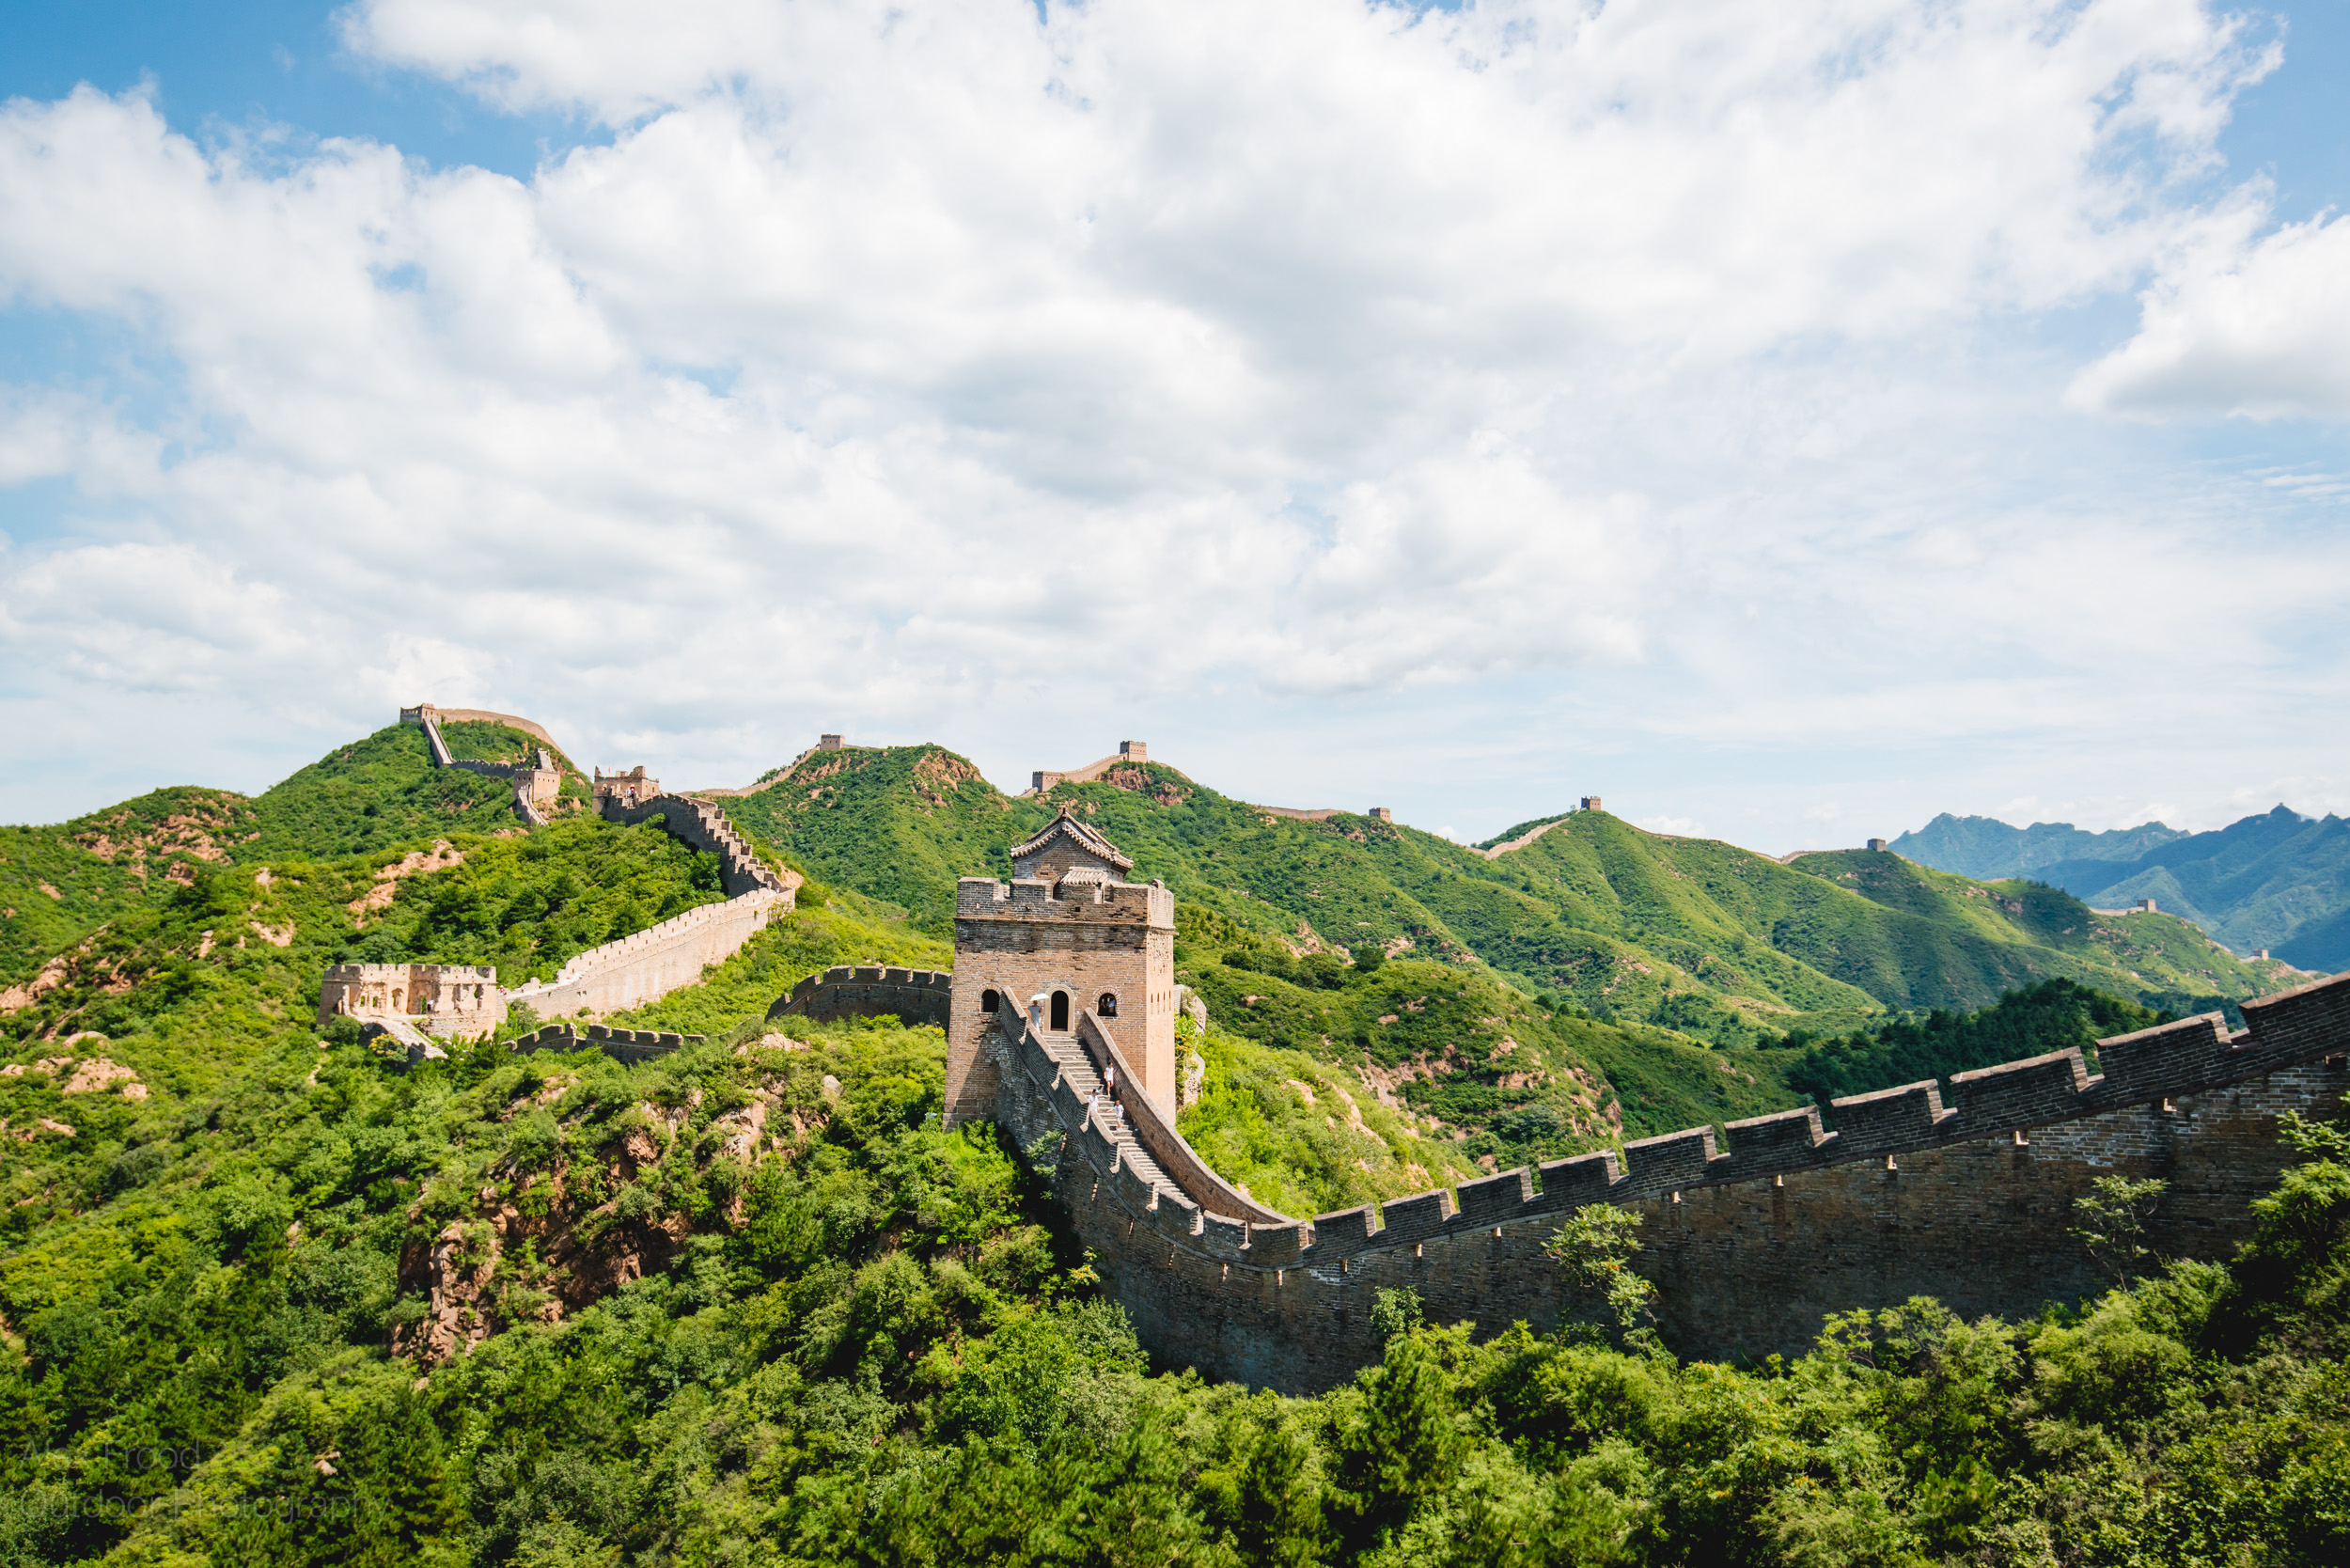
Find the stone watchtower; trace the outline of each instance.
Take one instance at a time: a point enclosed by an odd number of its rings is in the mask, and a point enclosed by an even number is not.
[[[946,1094],[948,1124],[995,1115],[996,1065],[987,1047],[1000,997],[1025,1012],[1032,996],[1045,996],[1041,1027],[1048,1038],[1072,1034],[1089,1011],[1111,1038],[1171,1124],[1176,1109],[1173,956],[1175,899],[1161,882],[1135,886],[1122,880],[1133,859],[1065,811],[1035,838],[1011,849],[1014,879],[964,878],[959,882]]]

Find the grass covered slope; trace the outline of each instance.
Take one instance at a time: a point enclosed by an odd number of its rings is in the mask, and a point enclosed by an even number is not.
[[[129,911],[150,907],[206,865],[229,861],[259,830],[252,802],[227,792],[176,786],[155,791],[99,812],[55,826],[0,827],[0,988],[31,980],[43,964],[101,925]]]
[[[1879,923],[1876,941],[1865,946],[1840,943],[1836,933],[1805,933],[1801,940],[1821,948],[1833,944],[1839,960],[1871,974],[1872,993],[1909,1008],[1986,1006],[2008,989],[2059,976],[2160,1005],[2202,998],[2242,998],[2274,988],[2278,968],[2246,964],[2181,919],[2165,914],[2103,917],[2059,888],[2032,882],[1977,883],[1881,852],[1849,851],[1798,856],[1795,869],[1852,889],[1894,917]]]
[[[421,727],[396,724],[331,753],[266,791],[252,802],[258,836],[243,841],[237,858],[247,862],[294,856],[324,858],[368,853],[421,837],[457,832],[488,833],[515,823],[510,783],[463,770],[433,768],[427,738]],[[538,744],[534,738],[507,727],[472,722],[442,726],[453,757],[483,760],[522,760]],[[575,770],[568,770],[567,793],[583,796]]]
[[[491,839],[462,835],[338,860],[232,865],[196,862],[184,881],[167,881],[154,905],[121,916],[66,952],[50,986],[0,1014],[0,1047],[107,1057],[154,1089],[196,1095],[270,1042],[308,1035],[321,972],[330,963],[407,960],[494,964],[506,985],[550,974],[575,951],[629,934],[683,909],[722,899],[713,864],[649,825],[622,829],[592,819],[569,819],[525,835],[510,828]],[[111,1093],[87,1102],[93,1108],[113,1103]]]
[[[1572,1009],[1555,1010],[1474,969],[1406,959],[1345,967],[1324,955],[1295,962],[1279,948],[1250,941],[1219,951],[1197,939],[1179,950],[1179,977],[1202,996],[1218,1028],[1309,1058],[1349,1081],[1353,1091],[1400,1113],[1405,1124],[1429,1137],[1456,1141],[1465,1159],[1487,1156],[1504,1166],[1578,1152],[1622,1140],[1763,1113],[1797,1103],[1769,1055],[1754,1051],[1722,1052],[1664,1030],[1602,1021]]]
[[[515,826],[510,787],[462,770],[434,770],[421,728],[395,725],[337,750],[256,797],[186,785],[163,789],[55,826],[0,827],[0,992],[33,981],[43,964],[100,926],[127,913],[156,908],[202,867],[368,855],[429,835],[489,835]],[[538,745],[532,737],[505,726],[468,722],[442,727],[453,756],[487,760],[520,760]],[[565,759],[567,801],[584,803],[588,788]]]
[[[727,799],[729,811],[827,880],[908,907],[921,928],[948,935],[956,876],[1010,874],[1007,851],[1067,806],[1136,858],[1136,876],[1162,876],[1187,909],[1303,951],[1364,946],[1489,968],[1515,988],[1566,1008],[1730,1049],[1772,1043],[1790,1032],[1845,1033],[1886,1010],[1983,1008],[2010,990],[2060,975],[2154,1006],[2249,996],[2273,987],[2274,976],[2215,950],[2178,922],[2113,926],[2049,889],[1970,884],[1885,855],[1805,855],[1791,866],[1720,842],[1651,835],[1602,811],[1558,817],[1541,837],[1495,859],[1429,834],[1343,813],[1319,823],[1272,816],[1155,763],[1123,764],[1094,783],[1059,785],[1044,798],[1002,796],[963,760],[934,746],[814,752],[755,793]]]

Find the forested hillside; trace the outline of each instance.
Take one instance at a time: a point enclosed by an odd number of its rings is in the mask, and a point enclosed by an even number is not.
[[[1272,816],[1155,763],[1120,765],[1099,783],[1059,785],[1045,797],[1005,797],[965,761],[935,746],[814,752],[753,793],[727,800],[735,818],[803,859],[822,877],[907,907],[924,929],[947,932],[957,875],[1009,875],[1008,849],[1068,807],[1136,857],[1138,876],[1162,876],[1184,903],[1242,932],[1277,938],[1303,953],[1371,945],[1391,953],[1480,964],[1524,994],[1599,1017],[1662,1027],[1727,1049],[1774,1043],[1792,1031],[1843,1031],[1885,1009],[1979,1009],[2021,985],[2060,977],[2172,1011],[2271,990],[2278,969],[2248,966],[2170,917],[2098,917],[2074,899],[2024,884],[1974,885],[1884,854],[1801,856],[1791,866],[1720,842],[1650,835],[1606,812],[1575,813],[1498,858],[1407,827],[1343,814],[1319,823]]]
[[[811,874],[798,909],[695,983],[617,1021],[709,1037],[654,1064],[468,1047],[416,1069],[311,1017],[321,967],[344,957],[493,963],[508,984],[717,895],[713,866],[658,832],[574,815],[525,832],[494,781],[425,767],[418,732],[386,729],[255,799],[180,790],[8,840],[9,866],[48,907],[10,932],[20,983],[0,1025],[0,1561],[165,1564],[1202,1563],[2333,1563],[2350,1549],[2346,1150],[2322,1128],[2233,1270],[2118,1256],[2138,1279],[2077,1314],[1965,1325],[1924,1300],[1830,1323],[1812,1355],[1754,1370],[1679,1363],[1629,1309],[1549,1338],[1423,1324],[1408,1293],[1381,1300],[1359,1381],[1315,1400],[1251,1395],[1149,1360],[1023,1158],[984,1125],[940,1132],[943,1037],[886,1022],[770,1027],[764,1011],[800,977],[837,963],[947,964],[943,894],[1068,800],[1180,890],[1178,963],[1212,1018],[1182,1033],[1204,1072],[1180,1125],[1218,1169],[1291,1213],[1390,1198],[1493,1168],[2088,1038],[2152,1016],[2068,975],[2240,985],[2178,922],[2084,923],[2062,895],[1936,876],[1881,855],[1788,866],[1580,814],[1500,860],[1370,820],[1273,821],[1158,768],[1037,802],[1007,801],[936,750],[835,755],[844,765],[736,818]],[[1894,1011],[1935,996],[1975,997],[2042,977],[1981,1012]]]
[[[312,1564],[1248,1564],[2334,1563],[2350,1544],[2341,1486],[2349,1442],[2349,1174],[2335,1152],[2292,1172],[2237,1266],[2139,1264],[2140,1278],[2078,1314],[1968,1325],[1921,1299],[1828,1323],[1811,1355],[1757,1369],[1680,1363],[1627,1312],[1553,1338],[1424,1324],[1408,1293],[1381,1300],[1361,1378],[1315,1400],[1249,1393],[1151,1363],[1026,1167],[984,1127],[940,1133],[941,1037],[884,1023],[766,1029],[749,1005],[827,961],[936,952],[850,895],[780,923],[708,981],[657,1005],[723,1033],[657,1064],[480,1050],[405,1074],[340,1029],[318,1043],[298,1011],[311,965],[380,867],[366,861],[228,870],[177,892],[138,935],[179,964],[76,978],[48,1028],[88,1024],[108,996],[140,1077],[74,1090],[100,1043],[19,1034],[0,1107],[31,1138],[2,1143],[8,1249],[0,1260],[0,1552],[15,1562]],[[1337,1083],[1278,1051],[1220,1037],[1208,1044],[1243,1136],[1252,1082]],[[1417,989],[1460,972],[1409,960],[1330,985],[1301,969],[1317,997],[1385,978]],[[304,949],[224,936],[285,920],[326,928]],[[447,868],[401,877],[387,919],[427,886]]]
[[[274,859],[366,855],[420,836],[454,833],[491,834],[514,825],[510,786],[463,770],[434,770],[422,729],[397,724],[329,754],[255,798],[200,787],[168,787],[53,827],[0,827],[0,990],[29,980],[42,961],[121,913],[158,907],[206,866],[259,864]],[[537,742],[508,727],[468,722],[442,727],[454,757],[484,760],[521,760]],[[588,786],[564,759],[566,798],[584,804]]]

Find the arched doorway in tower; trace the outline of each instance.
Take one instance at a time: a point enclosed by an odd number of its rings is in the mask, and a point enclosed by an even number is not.
[[[980,1010],[984,1015],[994,1016],[999,1009],[999,995],[995,989],[983,990],[980,999]]]
[[[1070,1027],[1070,997],[1066,992],[1057,990],[1052,994],[1050,1001],[1050,1028],[1055,1031],[1066,1031]]]

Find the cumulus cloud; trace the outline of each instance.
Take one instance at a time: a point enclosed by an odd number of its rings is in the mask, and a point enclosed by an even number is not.
[[[0,394],[0,483],[62,478],[78,494],[71,538],[14,547],[0,619],[25,701],[219,683],[341,726],[400,699],[472,700],[561,719],[581,748],[641,746],[738,778],[790,754],[801,727],[936,735],[1016,766],[1008,734],[1139,706],[1187,725],[1283,728],[1284,705],[1453,690],[1472,713],[1509,682],[1597,669],[1642,673],[1626,706],[1583,712],[1620,729],[1789,742],[1845,734],[1901,692],[1985,733],[2076,712],[2120,668],[2133,592],[2210,588],[2208,516],[2031,507],[1981,479],[1986,450],[2041,476],[2061,468],[2032,446],[2063,381],[2010,325],[2136,286],[2152,270],[2254,243],[2260,194],[2193,198],[2233,96],[2275,65],[2274,50],[2195,0],[1821,0],[1802,6],[1508,0],[1444,14],[1343,0],[1114,0],[1087,6],[728,0],[667,11],[608,0],[364,0],[345,14],[347,43],[378,64],[461,82],[498,107],[564,111],[600,127],[522,180],[333,138],[297,150],[193,138],[137,92],[0,107],[0,304],[119,322],[164,369],[162,389],[85,381]],[[2342,563],[2242,538],[2201,654],[2225,673],[2274,656],[2258,593],[2310,606],[2341,585]],[[2160,380],[2152,325],[2082,406],[2123,406]],[[174,577],[216,613],[165,604]]]
[[[2069,392],[2076,406],[2151,417],[2228,416],[2339,419],[2350,416],[2350,218],[2335,216],[2285,225],[2256,239],[2241,233],[2196,250],[2161,274],[2144,295],[2140,329],[2128,342],[2082,372]]]

